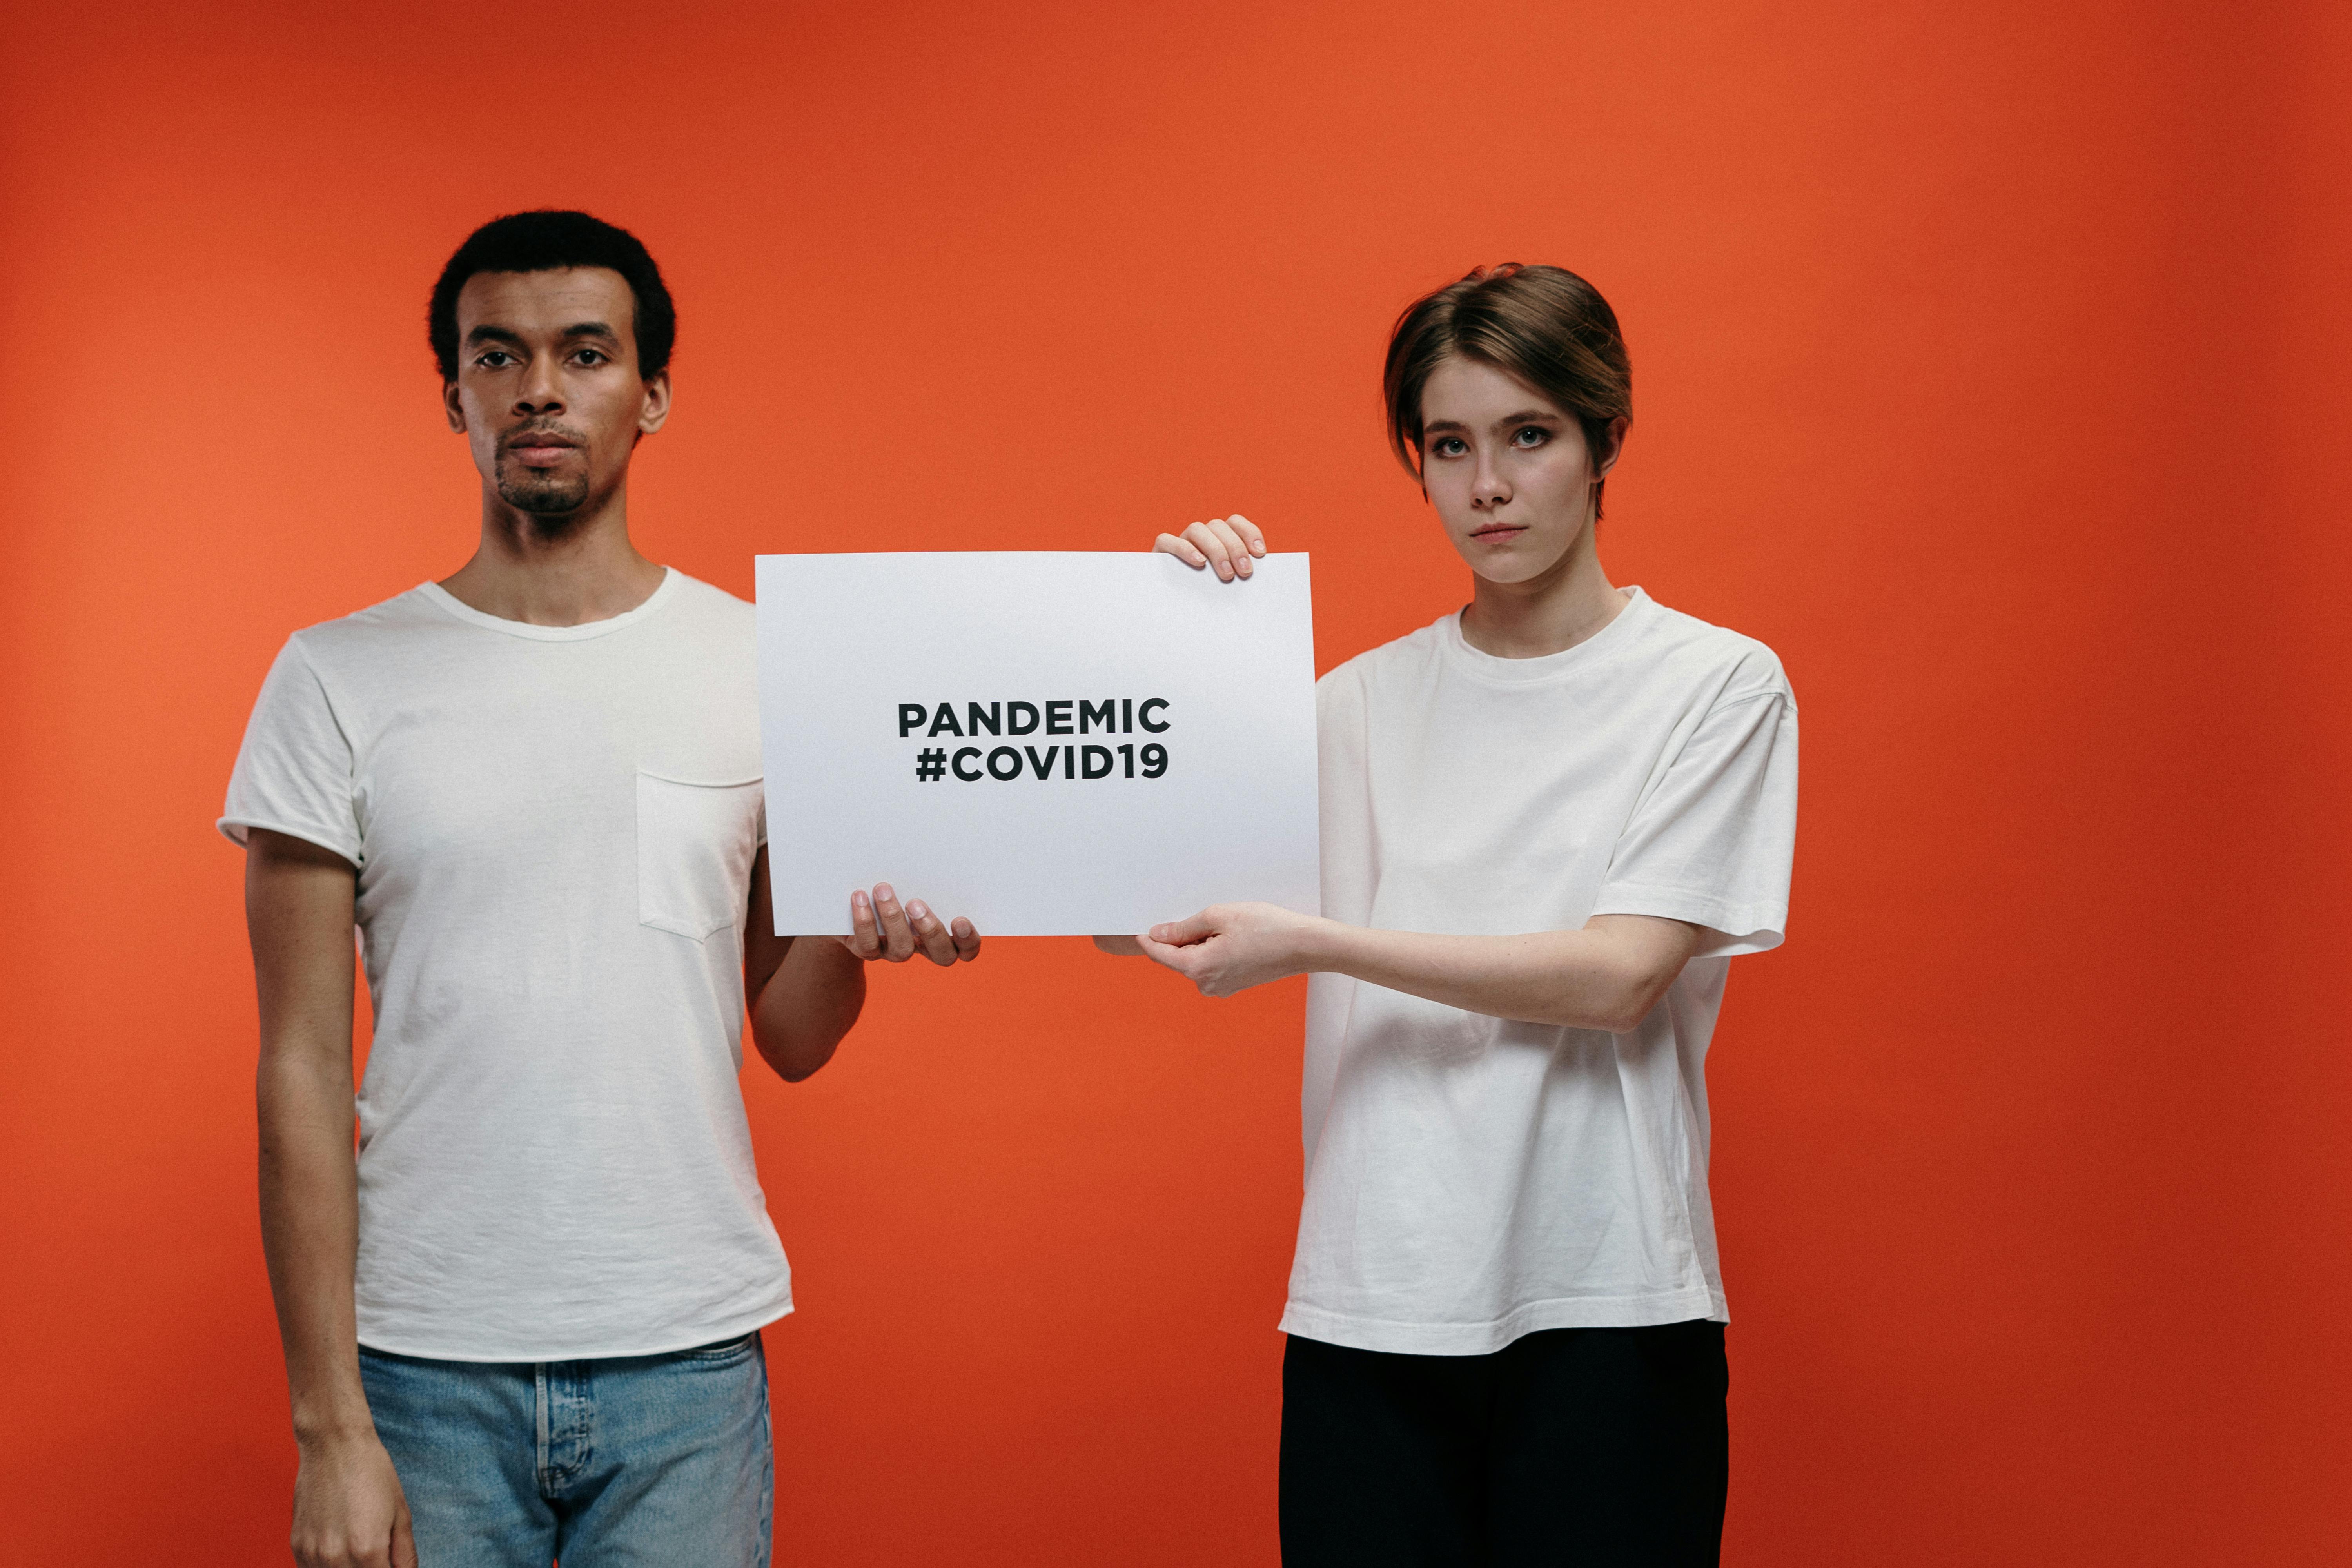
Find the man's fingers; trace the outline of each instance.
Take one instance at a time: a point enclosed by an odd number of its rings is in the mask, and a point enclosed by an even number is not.
[[[977,959],[982,941],[970,920],[959,917],[950,923],[950,931],[959,956],[965,961]]]
[[[1195,569],[1204,568],[1208,563],[1208,558],[1196,547],[1185,540],[1171,533],[1163,532],[1157,536],[1152,548],[1154,552],[1170,553]]]
[[[852,892],[851,900],[853,931],[845,943],[854,954],[864,960],[873,960],[881,955],[881,942],[871,900],[868,894],[862,889]]]
[[[1243,515],[1237,513],[1226,520],[1228,525],[1234,529],[1246,544],[1254,556],[1263,557],[1266,552],[1262,531],[1253,522]]]
[[[906,908],[912,931],[924,955],[935,963],[944,966],[952,965],[958,960],[958,952],[951,935],[923,901],[918,900],[909,902]]]
[[[394,1522],[391,1557],[393,1568],[418,1568],[418,1561],[410,1516],[404,1500]]]
[[[917,941],[892,888],[886,883],[877,885],[874,890],[874,902],[883,941],[883,957],[893,963],[902,963],[911,956],[917,945]]]

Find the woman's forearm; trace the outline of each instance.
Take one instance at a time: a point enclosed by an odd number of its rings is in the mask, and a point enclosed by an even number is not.
[[[1303,927],[1298,937],[1302,969],[1337,973],[1471,1012],[1533,1023],[1622,1032],[1632,1030],[1661,997],[1695,949],[1698,930],[1682,922],[1638,916],[1603,916],[1577,930],[1496,936],[1465,936],[1373,930],[1322,920]]]

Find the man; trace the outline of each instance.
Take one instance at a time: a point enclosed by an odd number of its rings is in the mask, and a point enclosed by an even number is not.
[[[758,1051],[788,1081],[817,1071],[860,1014],[866,959],[971,960],[978,933],[883,887],[853,894],[851,938],[797,941],[771,934],[751,606],[641,556],[628,538],[625,485],[633,449],[667,419],[675,311],[656,264],[635,237],[579,212],[529,212],[493,221],[458,248],[434,290],[429,322],[450,428],[467,437],[482,485],[479,547],[456,574],[289,638],[261,691],[220,826],[247,850],[247,906],[259,994],[260,1207],[299,1450],[292,1545],[304,1565],[661,1563],[766,1563],[772,1470],[760,1328],[791,1310],[789,1271],[758,1186],[736,1073],[746,999]],[[376,1013],[366,1084],[353,1097],[350,1027],[354,923]]]

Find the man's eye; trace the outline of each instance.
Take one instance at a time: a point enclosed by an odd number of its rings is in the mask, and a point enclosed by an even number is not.
[[[476,363],[483,368],[495,370],[505,367],[510,361],[510,356],[500,351],[491,351],[478,357]]]
[[[583,349],[578,352],[577,357],[582,363],[592,365],[606,363],[607,357],[599,351],[592,349]]]

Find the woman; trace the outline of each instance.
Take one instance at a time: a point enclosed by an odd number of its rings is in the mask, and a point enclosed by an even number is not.
[[[1385,375],[1390,437],[1473,574],[1467,606],[1339,667],[1318,683],[1323,918],[1256,903],[1219,906],[1106,949],[1148,954],[1215,995],[1309,973],[1305,1075],[1306,1192],[1286,1315],[1280,1505],[1285,1561],[1294,1568],[1383,1563],[1712,1563],[1717,1561],[1727,1468],[1725,1312],[1706,1179],[1708,1130],[1702,1067],[1731,957],[1780,942],[1795,812],[1796,706],[1769,649],[1609,583],[1595,548],[1604,480],[1622,453],[1631,412],[1630,367],[1613,312],[1589,283],[1558,268],[1507,266],[1475,272],[1408,308],[1391,334]],[[1248,577],[1264,536],[1240,517],[1197,524],[1155,546],[1228,581]]]

